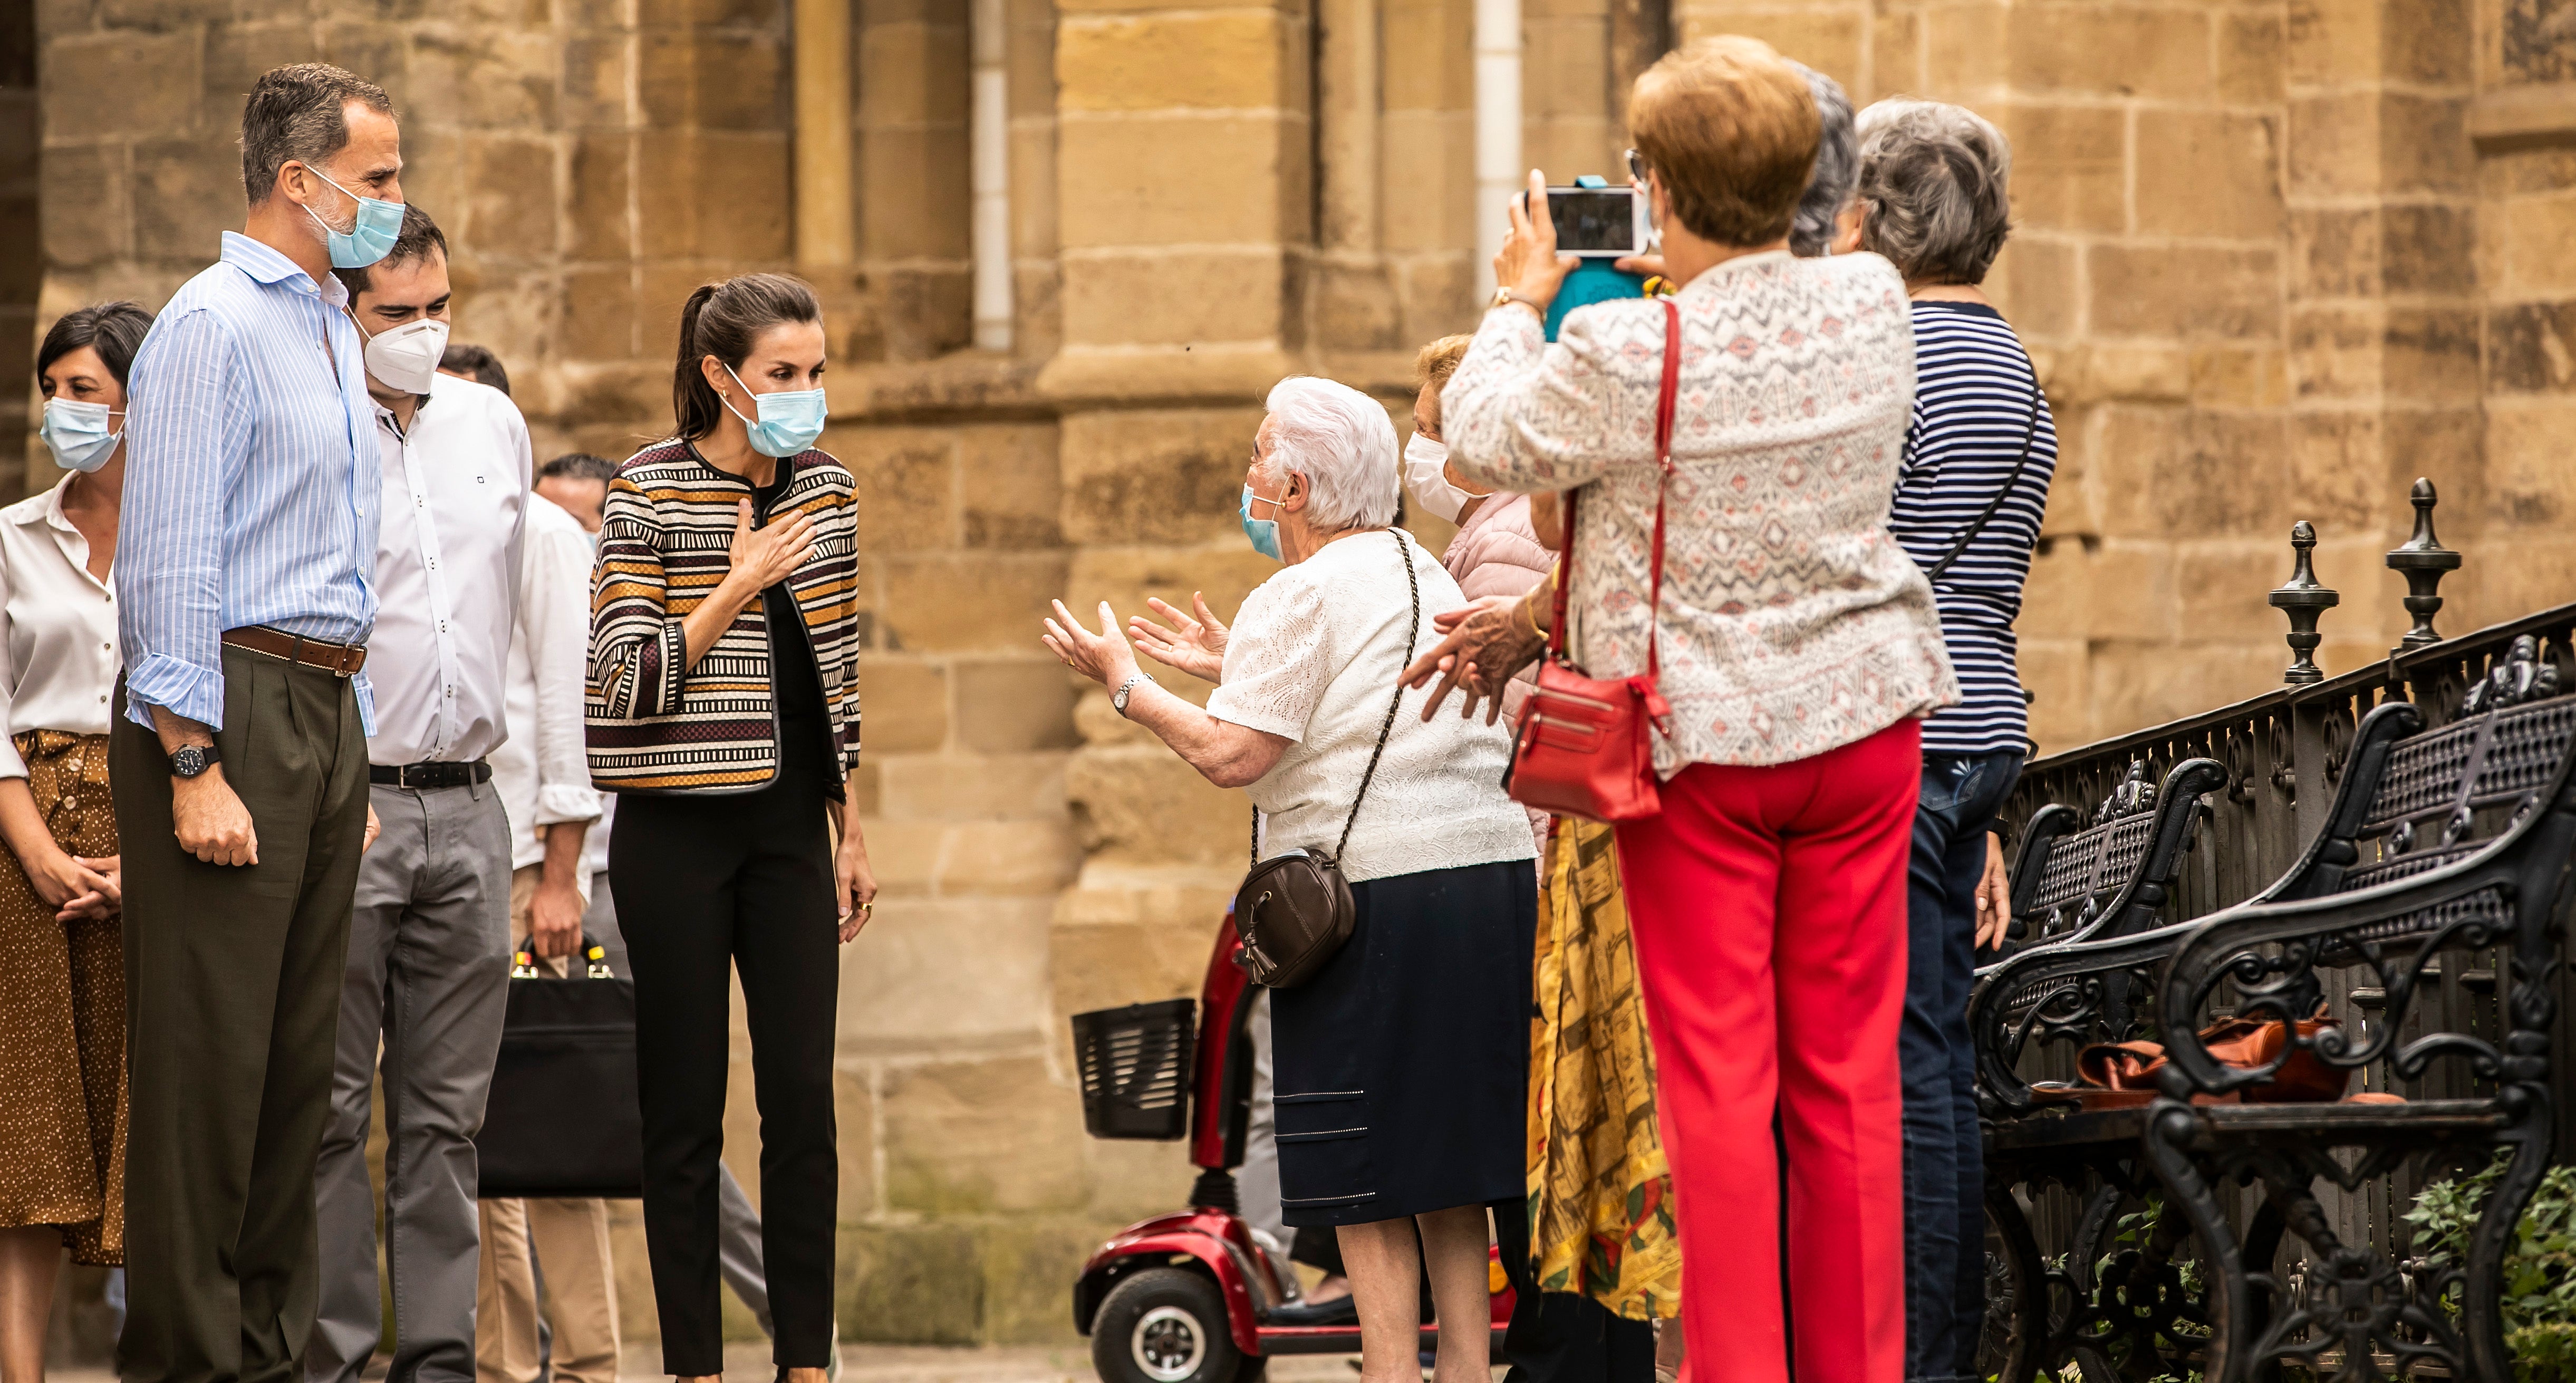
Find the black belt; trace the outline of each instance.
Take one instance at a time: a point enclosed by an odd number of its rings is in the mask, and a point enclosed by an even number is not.
[[[471,762],[427,761],[401,766],[370,766],[369,779],[372,784],[418,789],[451,788],[483,783],[489,780],[491,772],[488,762],[480,759]]]

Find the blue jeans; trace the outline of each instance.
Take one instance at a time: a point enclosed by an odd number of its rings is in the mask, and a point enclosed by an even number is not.
[[[1908,1383],[1976,1383],[1975,1349],[1985,1311],[1982,1137],[1974,1097],[1974,1053],[1966,1012],[1974,965],[1975,893],[1986,859],[1986,830],[2015,784],[2024,753],[2007,750],[1975,755],[1926,754],[1910,859],[1908,985],[1899,1041],[1903,1099]]]

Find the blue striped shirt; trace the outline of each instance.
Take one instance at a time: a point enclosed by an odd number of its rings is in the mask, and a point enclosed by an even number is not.
[[[382,466],[357,330],[342,310],[347,292],[334,275],[318,284],[277,249],[227,231],[220,261],[186,283],[161,312],[131,365],[125,477],[114,575],[132,718],[149,728],[153,705],[220,729],[225,705],[219,636],[226,630],[257,624],[333,642],[362,642],[372,628]],[[372,693],[362,673],[352,681],[366,730],[373,734]]]
[[[2003,316],[1982,304],[1934,301],[1913,304],[1917,365],[1916,395],[1888,526],[1901,545],[1926,572],[1943,560],[2010,480],[2012,490],[1933,587],[1944,636],[1964,699],[1935,713],[1922,727],[1926,753],[1971,754],[2028,747],[2027,712],[2018,675],[2014,630],[2057,459],[2055,428],[2026,353]],[[2028,456],[2016,481],[2011,476],[2027,440]]]

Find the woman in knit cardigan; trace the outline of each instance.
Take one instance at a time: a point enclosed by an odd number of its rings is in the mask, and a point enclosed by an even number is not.
[[[730,1052],[729,977],[741,976],[761,1118],[765,1264],[778,1366],[783,1383],[821,1383],[830,1360],[838,1158],[832,1105],[839,945],[857,937],[877,892],[846,777],[859,755],[858,616],[852,477],[832,456],[812,448],[822,429],[825,334],[812,290],[784,275],[750,274],[695,290],[682,314],[675,374],[676,435],[629,458],[609,486],[595,579],[588,745],[595,784],[621,796],[608,865],[635,984],[644,1153],[644,1214],[667,1372],[684,1380],[712,1379],[724,1370],[718,1290],[718,1163]]]
[[[1904,999],[1906,870],[1920,769],[1919,719],[1959,697],[1927,581],[1885,530],[1915,379],[1903,280],[1877,255],[1791,258],[1786,239],[1818,147],[1820,120],[1808,83],[1759,40],[1722,36],[1669,53],[1637,81],[1629,112],[1633,173],[1654,208],[1675,300],[1601,302],[1573,310],[1551,344],[1540,324],[1573,260],[1558,257],[1539,173],[1494,266],[1503,288],[1442,399],[1451,459],[1468,479],[1509,489],[1579,489],[1569,568],[1576,655],[1595,679],[1644,675],[1654,647],[1669,713],[1653,746],[1663,810],[1617,828],[1685,1259],[1681,1312],[1693,1362],[1745,1383],[1784,1383],[1791,1349],[1782,1287],[1797,1295],[1795,1358],[1802,1383],[1893,1383],[1904,1376],[1905,1328],[1897,1026]],[[1486,696],[1538,652],[1493,636],[1511,601],[1489,601],[1441,621],[1455,632],[1410,670],[1422,681],[1445,672]],[[1681,330],[1669,489],[1656,463],[1657,401],[1671,312]],[[1784,1171],[1791,1257],[1785,1282],[1775,1241],[1735,1231],[1775,1220]],[[1659,507],[1670,536],[1659,601],[1648,601]],[[1789,1152],[1783,1169],[1769,1135],[1776,1108]]]

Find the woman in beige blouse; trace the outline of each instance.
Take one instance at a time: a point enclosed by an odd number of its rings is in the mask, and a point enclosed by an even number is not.
[[[1575,309],[1549,344],[1540,323],[1562,279],[1539,175],[1495,266],[1503,288],[1442,398],[1450,460],[1469,481],[1515,491],[1573,490],[1569,652],[1596,679],[1647,674],[1651,639],[1669,712],[1653,745],[1662,811],[1616,827],[1637,965],[1658,1065],[1658,1104],[1683,1255],[1684,1379],[1705,1366],[1736,1383],[1786,1383],[1792,1348],[1800,1383],[1895,1383],[1906,1374],[1898,1035],[1905,989],[1907,868],[1920,773],[1919,718],[1959,697],[1926,579],[1885,529],[1914,387],[1913,343],[1902,278],[1876,254],[1792,258],[1786,240],[1819,143],[1819,111],[1804,79],[1756,39],[1700,40],[1662,59],[1637,81],[1628,115],[1634,177],[1652,202],[1675,299],[1607,301]],[[1413,670],[1476,666],[1473,692],[1525,665],[1535,645],[1502,646],[1464,627]],[[1670,311],[1682,334],[1668,483],[1656,465],[1656,420]],[[1773,1236],[1741,1230],[1775,1222],[1785,1188],[1787,1273]],[[1649,597],[1657,527],[1668,533],[1660,602]],[[1771,1136],[1775,1109],[1788,1153],[1783,1167]],[[1546,619],[1538,596],[1519,610]]]
[[[55,323],[39,349],[37,373],[47,407],[41,433],[66,476],[53,488],[0,511],[0,713],[8,733],[0,751],[0,975],[0,1148],[0,1277],[0,1367],[11,1379],[40,1377],[56,1265],[65,1246],[83,1264],[121,1264],[125,1095],[125,1007],[116,832],[107,779],[106,734],[119,659],[110,585],[125,456],[122,437],[127,369],[152,320],[137,304],[117,302],[69,313]]]

